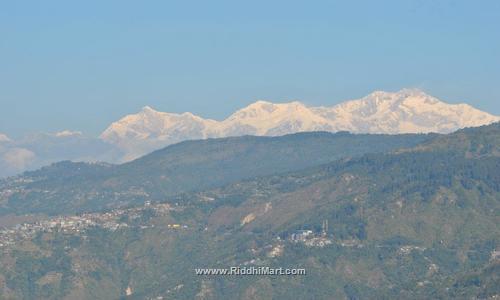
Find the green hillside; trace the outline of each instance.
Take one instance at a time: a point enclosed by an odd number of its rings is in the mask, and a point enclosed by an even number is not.
[[[221,186],[244,179],[298,170],[331,162],[341,158],[358,156],[368,153],[391,151],[399,148],[412,147],[433,137],[433,135],[353,135],[346,133],[303,133],[271,138],[251,136],[183,142],[152,153],[129,163],[115,166],[109,165],[62,162],[0,182],[0,215],[34,213],[58,214],[102,210],[134,203],[143,203],[147,200],[163,200],[167,197],[175,194]]]

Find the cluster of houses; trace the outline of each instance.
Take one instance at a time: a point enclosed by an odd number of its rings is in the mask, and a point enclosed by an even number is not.
[[[308,247],[323,247],[332,244],[332,241],[324,234],[316,234],[311,230],[299,230],[289,236],[289,241],[290,241],[294,243],[301,243]]]
[[[52,232],[75,233],[80,233],[92,227],[98,227],[113,231],[130,225],[123,221],[121,217],[126,215],[129,220],[138,219],[144,210],[151,209],[155,212],[155,215],[166,215],[169,211],[182,209],[179,207],[173,207],[166,203],[153,204],[147,201],[144,206],[125,209],[116,209],[109,212],[101,213],[86,213],[78,215],[66,216],[59,216],[46,220],[29,223],[18,224],[13,227],[9,228],[0,229],[0,247],[3,247],[15,244],[16,241],[29,239],[35,236],[39,232]],[[167,228],[176,229],[187,228],[187,225],[175,224],[169,224]]]
[[[288,241],[295,243],[301,243],[308,247],[324,247],[328,245],[332,244],[332,240],[328,238],[328,220],[324,220],[322,226],[322,230],[320,234],[316,234],[311,230],[299,230],[291,234]]]
[[[174,224],[167,224],[167,228],[172,229],[187,229],[188,227],[188,225]]]

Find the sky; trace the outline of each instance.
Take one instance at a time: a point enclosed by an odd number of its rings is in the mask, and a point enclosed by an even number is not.
[[[500,0],[469,1],[436,0],[264,1],[175,1],[50,1],[0,1],[0,132],[16,137],[35,132],[54,132],[69,129],[96,136],[112,122],[147,105],[161,111],[176,112],[190,111],[206,118],[223,119],[236,110],[260,99],[278,102],[297,100],[309,105],[332,105],[346,100],[359,98],[375,90],[395,91],[407,87],[419,88],[449,103],[465,102],[496,115],[500,115]]]

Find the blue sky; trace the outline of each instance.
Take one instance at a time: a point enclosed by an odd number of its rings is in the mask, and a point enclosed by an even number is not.
[[[260,98],[278,102],[298,100],[311,105],[332,105],[344,100],[361,97],[374,90],[394,91],[404,87],[417,87],[450,103],[465,102],[500,116],[500,1],[405,0],[387,1],[99,1],[80,1],[3,1],[0,5],[0,131],[15,137],[37,131],[53,132],[67,129],[83,131],[96,136],[111,122],[146,105],[164,111],[177,112],[190,111],[205,117],[222,119],[235,110]]]

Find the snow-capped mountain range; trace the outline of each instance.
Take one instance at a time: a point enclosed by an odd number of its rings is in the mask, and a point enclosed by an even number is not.
[[[384,133],[388,134],[411,133],[448,133],[464,127],[474,127],[500,121],[500,117],[478,110],[466,104],[448,104],[417,89],[404,89],[398,92],[374,92],[361,99],[348,101],[329,107],[308,107],[300,102],[278,103],[259,101],[237,111],[222,121],[205,119],[188,112],[180,114],[157,111],[147,106],[137,113],[126,116],[110,125],[98,138],[85,136],[82,132],[65,130],[58,133],[30,135],[17,141],[0,132],[0,177],[11,175],[62,160],[85,161],[102,161],[117,163],[128,161],[152,151],[180,141],[205,138],[250,135],[273,136],[306,131],[348,131],[354,133]]]
[[[348,101],[331,107],[309,107],[297,101],[277,104],[265,101],[258,101],[238,111],[221,121],[207,119],[188,113],[179,114],[159,112],[146,105],[138,114],[129,115],[112,124],[100,135],[101,139],[118,147],[126,153],[125,160],[132,159],[158,148],[184,140],[247,135],[273,136],[306,131],[348,131],[354,133],[383,133],[388,134],[411,133],[448,133],[464,127],[474,127],[500,121],[500,117],[478,110],[467,104],[448,104],[417,89],[404,89],[398,92],[390,92],[376,91],[361,99]]]

